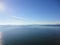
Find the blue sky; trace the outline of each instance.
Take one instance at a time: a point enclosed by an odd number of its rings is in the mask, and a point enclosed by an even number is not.
[[[60,24],[60,0],[1,0],[0,3],[0,24]]]

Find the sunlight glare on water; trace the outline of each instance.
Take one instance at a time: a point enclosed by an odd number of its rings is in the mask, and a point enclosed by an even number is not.
[[[2,32],[0,32],[0,45],[2,45]]]

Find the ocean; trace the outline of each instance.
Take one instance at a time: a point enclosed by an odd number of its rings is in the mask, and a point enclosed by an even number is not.
[[[1,38],[2,42],[2,45],[60,45],[60,27],[59,26],[55,27],[57,26],[41,26],[35,25],[37,26],[33,25],[4,25],[0,26],[0,31],[2,34],[0,34],[1,35],[2,35],[2,40]]]

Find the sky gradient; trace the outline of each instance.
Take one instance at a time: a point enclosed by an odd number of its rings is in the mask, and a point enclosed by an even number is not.
[[[17,25],[22,24],[60,24],[60,0],[0,0],[0,24],[19,24]]]

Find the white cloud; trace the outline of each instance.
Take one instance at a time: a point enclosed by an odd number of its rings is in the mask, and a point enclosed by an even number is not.
[[[16,19],[25,20],[25,18],[21,17],[13,16],[11,15],[12,18]]]

